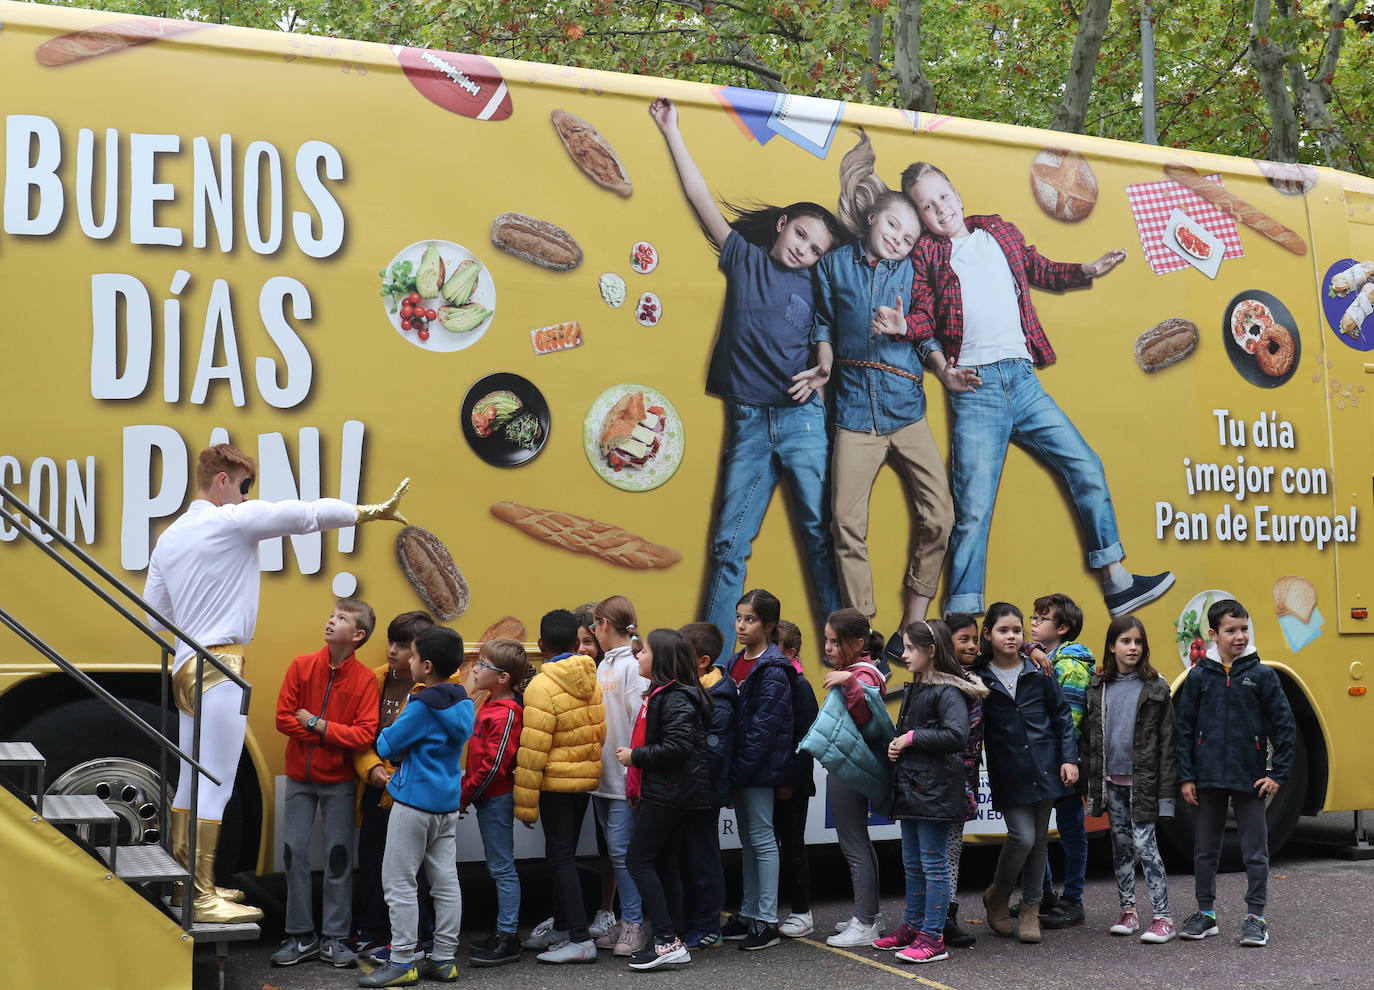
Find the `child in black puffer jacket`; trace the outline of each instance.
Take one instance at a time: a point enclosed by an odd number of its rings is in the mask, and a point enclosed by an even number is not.
[[[655,629],[638,655],[641,675],[651,681],[632,734],[632,746],[617,748],[616,757],[627,768],[627,798],[637,811],[626,864],[643,901],[646,915],[654,927],[654,939],[629,958],[632,969],[650,969],[665,964],[690,962],[690,956],[681,939],[683,928],[682,878],[677,864],[685,832],[714,827],[714,802],[711,769],[705,745],[712,701],[700,687],[695,656],[685,637],[673,629]]]

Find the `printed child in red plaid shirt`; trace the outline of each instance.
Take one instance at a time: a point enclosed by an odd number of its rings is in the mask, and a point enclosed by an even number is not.
[[[1130,574],[1122,565],[1123,549],[1101,460],[1039,382],[1035,370],[1056,360],[1030,298],[1030,286],[1056,291],[1086,286],[1118,265],[1126,257],[1125,249],[1112,250],[1093,262],[1078,264],[1049,261],[1029,246],[1016,226],[995,215],[965,217],[961,198],[944,173],[929,163],[914,163],[902,175],[902,190],[915,204],[928,233],[913,251],[915,282],[910,314],[884,306],[874,328],[910,338],[950,393],[953,412],[951,471],[956,523],[951,537],[948,611],[983,612],[987,538],[1008,442],[1014,442],[1057,472],[1065,482],[1089,543],[1088,564],[1099,572],[1110,614],[1121,615],[1161,596],[1175,580],[1169,571],[1148,577]]]

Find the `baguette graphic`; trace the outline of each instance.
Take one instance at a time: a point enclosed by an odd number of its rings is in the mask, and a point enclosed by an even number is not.
[[[1183,318],[1170,318],[1145,331],[1136,340],[1134,350],[1135,359],[1143,371],[1152,373],[1179,362],[1194,352],[1199,342],[1199,331],[1195,324]]]
[[[470,598],[469,587],[448,550],[435,535],[419,527],[411,525],[403,528],[396,540],[397,556],[403,571],[430,611],[441,621],[449,621],[462,615],[468,607]]]
[[[614,525],[567,512],[537,508],[509,501],[492,504],[491,513],[538,539],[574,552],[589,554],[620,566],[638,569],[661,568],[670,566],[681,559],[681,552],[654,543]]]
[[[39,64],[50,67],[57,67],[90,58],[119,52],[152,41],[167,38],[209,26],[201,23],[155,18],[131,18],[109,23],[99,28],[66,34],[40,44],[34,54]]]
[[[505,212],[496,217],[491,225],[491,238],[494,245],[520,259],[553,271],[566,271],[577,267],[583,260],[583,251],[571,234],[555,224],[516,212]]]
[[[630,197],[633,187],[622,162],[608,141],[588,122],[561,109],[554,109],[549,116],[566,150],[578,168],[599,185],[623,197]]]
[[[1301,236],[1254,206],[1208,179],[1189,166],[1177,164],[1167,164],[1164,169],[1167,175],[1219,209],[1298,256],[1306,255],[1307,247]]]

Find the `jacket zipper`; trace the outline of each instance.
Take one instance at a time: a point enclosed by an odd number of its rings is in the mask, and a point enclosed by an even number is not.
[[[325,692],[321,704],[321,710],[316,717],[323,718],[325,713],[334,678],[338,670],[331,666]],[[309,746],[307,752],[305,775],[306,781],[309,782],[310,778],[310,769],[313,753],[316,747],[316,743],[312,742]]]

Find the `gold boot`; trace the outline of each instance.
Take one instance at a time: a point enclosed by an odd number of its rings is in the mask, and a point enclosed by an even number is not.
[[[172,855],[179,865],[186,868],[189,846],[189,833],[190,811],[172,808],[169,813]],[[216,886],[215,891],[221,899],[235,903],[243,903],[245,899],[244,891]],[[178,882],[173,885],[171,897],[171,905],[178,908],[182,902],[183,884]]]
[[[194,878],[195,882],[195,898],[193,904],[193,918],[195,922],[236,924],[260,921],[264,914],[259,908],[244,904],[237,904],[224,900],[217,895],[214,883],[214,871],[217,848],[222,822],[198,819],[196,823],[196,848]]]
[[[996,934],[1003,937],[1009,937],[1013,935],[1013,930],[1009,910],[1009,895],[1001,893],[994,882],[983,894],[983,900],[986,909],[989,928]]]

